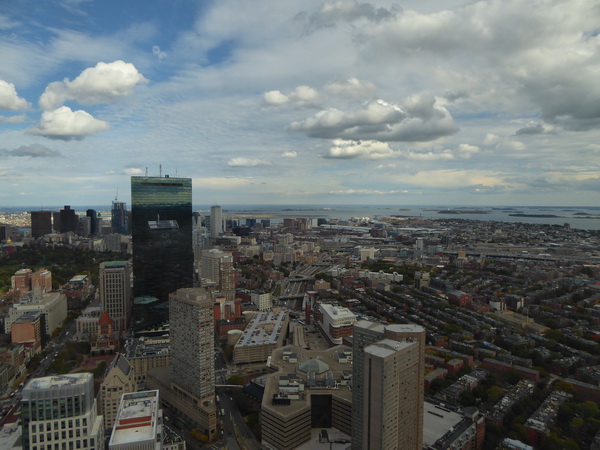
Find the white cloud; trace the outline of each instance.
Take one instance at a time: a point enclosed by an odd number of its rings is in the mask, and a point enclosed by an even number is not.
[[[160,61],[167,58],[168,54],[166,52],[162,51],[160,47],[156,45],[155,44],[152,48],[152,52],[155,57]]]
[[[554,126],[538,122],[532,121],[520,128],[514,133],[517,135],[525,135],[548,134],[552,134],[556,133],[556,127]]]
[[[297,156],[297,152],[295,151],[286,151],[281,154],[281,157],[288,158],[296,158]]]
[[[127,168],[123,169],[122,173],[123,175],[132,176],[140,176],[144,175],[144,170],[140,168],[134,167],[129,167],[131,168]]]
[[[229,160],[227,165],[231,167],[254,167],[262,165],[268,165],[271,163],[258,159],[254,159],[242,157],[237,157]]]
[[[340,159],[370,159],[372,160],[392,157],[394,153],[387,143],[372,140],[360,141],[356,141],[336,139],[332,142],[332,146],[329,148],[328,153],[324,156],[325,158]]]
[[[27,119],[25,114],[20,114],[20,115],[4,117],[6,116],[0,116],[0,123],[22,123],[26,121]]]
[[[362,81],[355,77],[352,77],[346,80],[328,83],[324,89],[332,95],[341,96],[350,96],[359,98],[371,96],[375,91],[375,87],[373,83],[365,81]]]
[[[40,98],[39,103],[44,110],[53,109],[69,100],[74,100],[82,104],[98,104],[111,102],[121,97],[129,95],[137,84],[147,82],[146,78],[139,72],[133,64],[120,61],[109,63],[99,62],[95,67],[86,69],[73,81],[66,79],[61,82],[50,83]]]
[[[0,110],[5,110],[14,111],[26,109],[30,106],[25,99],[19,97],[16,91],[14,84],[7,82],[3,80],[0,80]]]
[[[393,17],[395,10],[390,10],[383,8],[377,8],[370,3],[359,3],[353,0],[336,0],[338,1],[327,2],[322,5],[320,9],[312,14],[309,19],[308,30],[331,27],[340,22],[353,22],[361,19],[376,22]]]
[[[418,142],[425,142],[453,134],[458,131],[451,115],[444,107],[435,105],[435,98],[429,92],[409,97],[404,108],[383,100],[371,101],[360,110],[344,112],[333,108],[319,112],[314,116],[298,122],[294,122],[289,126],[288,130],[304,132],[308,137],[354,140],[368,140]]]
[[[47,157],[57,157],[62,155],[59,151],[52,149],[40,144],[33,144],[31,145],[24,145],[17,148],[13,150],[0,150],[0,154],[7,156],[22,157],[42,158]]]
[[[28,130],[29,133],[53,139],[67,140],[79,140],[83,138],[109,129],[108,123],[96,119],[91,115],[83,110],[73,111],[68,107],[63,106],[53,111],[47,111],[43,112],[40,122],[33,128]]]
[[[277,90],[266,92],[263,97],[265,105],[270,106],[277,106],[288,105],[298,107],[317,107],[320,103],[320,95],[316,90],[308,86],[301,85],[296,87],[289,95],[285,95]]]

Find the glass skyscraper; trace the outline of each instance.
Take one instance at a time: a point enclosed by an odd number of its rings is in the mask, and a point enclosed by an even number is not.
[[[181,288],[193,287],[192,206],[192,180],[188,178],[174,178],[166,177],[131,177],[133,263],[134,279],[134,300],[133,322],[134,330],[138,331],[162,324],[168,321],[168,302],[169,294]]]

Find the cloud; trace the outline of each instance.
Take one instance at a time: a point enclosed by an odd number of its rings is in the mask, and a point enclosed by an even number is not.
[[[400,106],[381,100],[371,101],[360,110],[345,112],[332,108],[328,110],[322,110],[314,116],[298,122],[293,122],[287,129],[291,131],[303,132],[310,137],[330,139],[394,141],[415,142],[426,142],[455,133],[458,129],[451,115],[444,107],[436,105],[435,98],[429,92],[409,97],[404,108]]]
[[[62,155],[59,151],[51,149],[43,145],[39,144],[32,144],[30,145],[24,145],[17,148],[13,150],[8,150],[6,149],[0,150],[0,154],[5,156],[24,157],[40,158],[49,157],[57,157]]]
[[[556,132],[556,127],[549,125],[537,122],[529,122],[527,125],[517,130],[515,134],[518,135],[526,135],[547,134],[552,134]]]
[[[131,167],[123,169],[122,173],[123,175],[132,176],[139,176],[144,175],[144,171],[140,168],[134,167]]]
[[[361,81],[358,78],[352,77],[344,81],[339,81],[328,83],[324,89],[332,95],[340,96],[365,97],[372,95],[375,91],[375,87],[373,83]]]
[[[370,160],[381,159],[391,157],[394,153],[387,143],[372,140],[362,141],[358,141],[335,139],[327,154],[323,156],[324,158],[339,159],[372,159]]]
[[[160,47],[156,45],[155,44],[152,48],[152,52],[155,57],[160,61],[167,58],[168,54],[160,49]]]
[[[286,158],[296,158],[297,156],[297,152],[295,151],[286,151],[281,154],[281,157]]]
[[[63,106],[53,111],[45,111],[42,115],[40,122],[33,128],[28,130],[28,133],[38,135],[52,139],[58,139],[67,141],[75,139],[80,140],[95,133],[109,129],[108,123],[96,119],[91,115],[83,110],[73,111],[68,107]]]
[[[229,160],[227,165],[231,167],[254,167],[262,165],[270,165],[269,162],[258,159],[254,159],[242,157],[237,157]]]
[[[277,90],[266,92],[263,97],[264,105],[274,107],[286,105],[298,107],[317,107],[320,103],[320,97],[318,92],[311,87],[302,85],[303,86],[297,86],[289,95],[285,95]]]
[[[73,81],[66,79],[61,82],[53,82],[48,85],[39,100],[39,105],[45,110],[53,109],[69,100],[74,100],[85,105],[107,103],[113,101],[121,97],[129,95],[134,87],[140,83],[144,83],[148,81],[136,68],[133,64],[119,60],[111,63],[99,62],[95,67],[86,69]]]
[[[393,17],[396,11],[383,8],[377,8],[369,3],[359,3],[356,1],[351,1],[337,0],[339,1],[326,2],[320,9],[309,16],[307,27],[308,31],[332,27],[339,22],[353,22],[361,19],[365,19],[372,22],[376,22]]]
[[[343,190],[329,191],[330,194],[337,194],[348,195],[359,194],[380,195],[387,195],[405,193],[409,193],[409,190],[399,190],[383,191],[371,189],[347,189]]]
[[[0,110],[5,110],[14,111],[26,109],[30,106],[25,99],[19,97],[16,91],[14,84],[7,82],[3,80],[0,80]]]
[[[27,118],[25,114],[20,114],[22,115],[10,116],[8,117],[0,116],[0,123],[21,123],[25,122]]]

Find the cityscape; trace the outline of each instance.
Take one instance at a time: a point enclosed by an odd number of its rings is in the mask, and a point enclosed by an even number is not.
[[[216,204],[200,212],[193,208],[191,178],[131,176],[131,206],[115,198],[107,211],[71,208],[3,213],[1,229],[2,346],[0,350],[2,448],[134,449],[235,448],[295,449],[332,448],[480,449],[593,448],[600,443],[600,308],[600,231],[563,224],[528,223],[519,221],[576,218],[581,208],[543,209],[536,214],[515,213],[511,221],[464,219],[464,215],[484,216],[487,209],[433,208],[429,217],[407,214],[406,208],[386,208],[390,215],[335,218],[333,208],[274,210],[271,216],[259,209],[241,214]]]
[[[599,3],[591,0],[309,0],[301,1],[3,0],[0,9],[0,450],[319,450],[600,450],[600,52]]]

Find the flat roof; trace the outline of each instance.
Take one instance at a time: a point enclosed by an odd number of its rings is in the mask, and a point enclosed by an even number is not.
[[[75,385],[84,384],[90,381],[93,377],[91,373],[80,373],[78,374],[68,374],[35,378],[31,380],[25,387],[26,390],[45,390],[51,388],[55,388],[68,385]]]
[[[447,408],[425,401],[424,406],[423,447],[428,447],[433,445],[453,427],[454,427],[463,419],[462,415]]]
[[[283,311],[278,314],[273,312],[259,312],[251,321],[244,332],[244,334],[236,343],[235,347],[245,347],[262,345],[267,344],[276,344],[283,327],[287,315],[287,311]]]
[[[145,391],[135,393],[123,394],[113,429],[109,445],[115,445],[147,441],[156,439],[159,413],[159,390]]]

